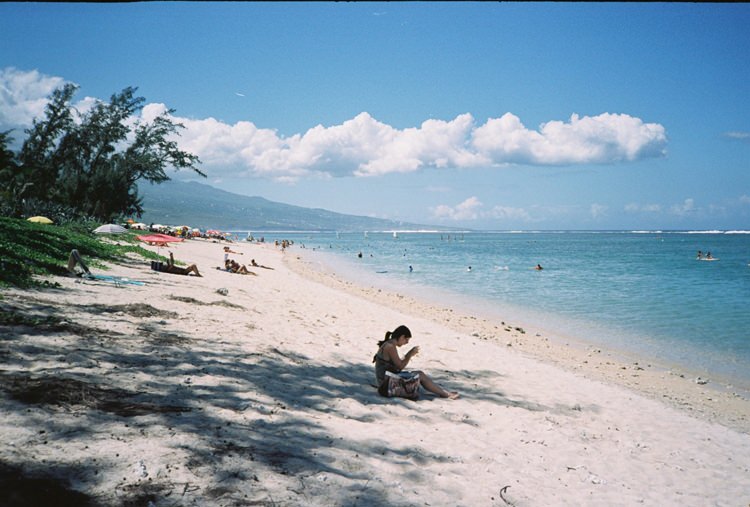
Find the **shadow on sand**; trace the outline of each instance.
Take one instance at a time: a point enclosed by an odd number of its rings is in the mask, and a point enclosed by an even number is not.
[[[19,461],[0,463],[0,505],[44,505],[39,496],[58,499],[57,505],[180,505],[186,503],[233,505],[281,505],[306,503],[321,485],[313,479],[323,474],[338,480],[336,505],[411,505],[389,494],[389,488],[377,479],[362,457],[387,461],[417,482],[430,480],[420,469],[432,463],[452,461],[453,456],[430,453],[419,447],[391,448],[384,433],[365,435],[361,439],[344,441],[320,422],[330,417],[374,424],[373,428],[386,428],[392,419],[411,409],[418,419],[432,398],[428,395],[418,402],[380,398],[371,384],[371,365],[344,361],[328,365],[295,352],[271,347],[251,353],[228,346],[215,347],[180,334],[162,331],[158,321],[140,324],[137,336],[69,323],[59,307],[29,298],[18,304],[0,300],[0,395],[7,399],[2,403],[28,422],[47,442],[100,442],[104,432],[109,436],[113,424],[137,426],[144,435],[163,428],[196,438],[197,445],[173,444],[188,459],[179,464],[200,477],[211,476],[212,489],[196,492],[197,486],[163,477],[124,481],[115,493],[91,494],[100,472],[121,467],[113,456],[109,462],[90,460],[74,464],[38,462],[31,447]],[[509,399],[501,393],[476,388],[483,380],[498,376],[496,372],[454,371],[446,388],[460,391],[464,399],[485,401],[531,411],[556,410],[522,400]],[[300,486],[288,492],[294,500],[272,499],[259,478],[262,472],[294,478]],[[171,318],[160,310],[143,304],[132,308],[104,308],[100,305],[76,309],[100,315],[116,311]],[[150,380],[137,383],[137,390],[125,389],[123,379],[136,377]],[[29,368],[59,360],[66,357],[67,367]],[[343,451],[348,458],[332,460],[328,450]],[[56,419],[55,414],[72,414],[77,417]],[[220,382],[202,382],[209,375]],[[132,345],[136,337],[147,344]]]

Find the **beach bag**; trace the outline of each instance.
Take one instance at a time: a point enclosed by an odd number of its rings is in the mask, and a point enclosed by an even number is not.
[[[399,397],[414,400],[419,399],[419,390],[421,383],[419,375],[406,372],[402,372],[398,374],[386,371],[384,379],[378,390],[379,394],[386,397]]]

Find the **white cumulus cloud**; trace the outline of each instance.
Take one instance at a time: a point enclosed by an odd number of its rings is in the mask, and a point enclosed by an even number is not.
[[[540,165],[562,165],[621,162],[665,155],[666,133],[664,127],[658,124],[645,123],[640,119],[624,114],[612,114],[606,113],[593,117],[572,115],[569,122],[551,121],[541,125],[538,131],[528,130],[517,116],[507,113],[500,118],[491,119],[475,130],[472,141],[479,153],[484,155],[495,164],[514,163]]]
[[[658,204],[648,204],[630,203],[624,206],[624,211],[631,213],[658,213],[662,211],[662,206]]]
[[[750,132],[740,131],[733,131],[725,133],[725,136],[731,139],[734,139],[747,142],[750,142]]]
[[[206,163],[258,176],[297,177],[320,173],[332,176],[379,176],[391,173],[405,173],[432,168],[472,168],[512,164],[549,165],[614,163],[664,155],[666,141],[664,127],[654,124],[645,124],[639,119],[624,115],[601,115],[597,117],[579,119],[574,115],[570,123],[552,122],[545,124],[539,132],[525,129],[518,118],[508,114],[477,127],[471,114],[460,115],[449,121],[431,119],[414,128],[398,129],[377,120],[365,112],[338,125],[328,126],[318,125],[301,134],[285,138],[272,130],[258,130],[250,121],[227,125],[213,119],[203,120],[176,119],[188,127],[181,140],[181,147],[197,154]]]
[[[442,204],[431,209],[432,216],[437,219],[457,221],[467,221],[483,219],[532,221],[531,217],[527,211],[521,208],[497,205],[488,210],[484,210],[484,205],[477,197],[472,196],[455,206]]]
[[[459,204],[453,207],[446,205],[440,205],[432,209],[433,216],[438,219],[459,220],[476,220],[480,215],[480,209],[483,205],[477,197],[473,196],[468,198]]]
[[[378,176],[392,173],[405,173],[428,169],[498,167],[510,164],[541,165],[602,164],[625,162],[664,155],[667,141],[664,126],[623,114],[605,114],[580,117],[574,113],[568,121],[552,121],[542,124],[538,130],[527,129],[516,115],[508,113],[478,125],[471,114],[466,113],[449,120],[430,119],[415,127],[399,129],[379,121],[365,111],[337,125],[317,125],[304,132],[289,136],[280,135],[276,130],[259,128],[249,120],[229,124],[213,118],[193,119],[175,116],[174,120],[184,125],[179,141],[181,148],[199,156],[208,172],[217,178],[241,175],[292,181],[305,177]],[[41,115],[49,93],[64,82],[62,78],[45,76],[36,71],[26,72],[8,68],[0,71],[0,131],[12,126],[29,126],[33,118]],[[148,120],[167,110],[163,104],[149,104],[141,111],[141,119]]]
[[[524,209],[520,208],[496,205],[489,211],[483,214],[484,217],[502,220],[521,220],[525,222],[533,220],[528,212]]]
[[[52,77],[44,75],[35,70],[31,71],[22,71],[9,66],[0,70],[0,131],[19,128],[21,130],[31,125],[33,119],[43,115],[48,96],[57,88],[63,85],[66,81],[59,77]]]
[[[697,211],[695,204],[694,199],[690,198],[686,198],[682,203],[671,206],[670,211],[673,215],[683,216]]]
[[[591,216],[595,219],[606,216],[606,213],[608,209],[608,206],[595,203],[590,205],[590,212]]]

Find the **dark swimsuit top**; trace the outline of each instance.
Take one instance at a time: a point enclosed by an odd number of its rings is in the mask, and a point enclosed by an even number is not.
[[[383,345],[381,347],[372,359],[375,364],[376,379],[379,386],[382,383],[385,377],[385,372],[389,371],[397,374],[400,370],[396,366],[391,359],[383,356]]]

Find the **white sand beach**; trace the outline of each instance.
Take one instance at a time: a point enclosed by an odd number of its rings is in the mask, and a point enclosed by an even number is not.
[[[59,276],[60,289],[1,291],[0,308],[20,315],[17,325],[1,326],[2,388],[0,392],[0,499],[13,506],[54,496],[60,505],[109,505],[530,506],[553,505],[750,506],[750,399],[730,387],[698,383],[689,375],[660,369],[640,361],[624,361],[605,350],[573,346],[526,331],[512,322],[495,322],[371,287],[361,287],[322,270],[296,245],[283,252],[272,244],[230,243],[242,265],[254,260],[273,269],[251,268],[258,276],[231,274],[214,268],[222,263],[224,243],[193,239],[172,248],[178,260],[199,265],[202,277],[157,273],[142,259],[91,271],[146,282],[140,286]],[[462,398],[452,401],[426,394],[418,401],[382,398],[375,392],[372,358],[386,331],[407,324],[421,350],[409,366],[426,372],[447,389],[459,391]]]

